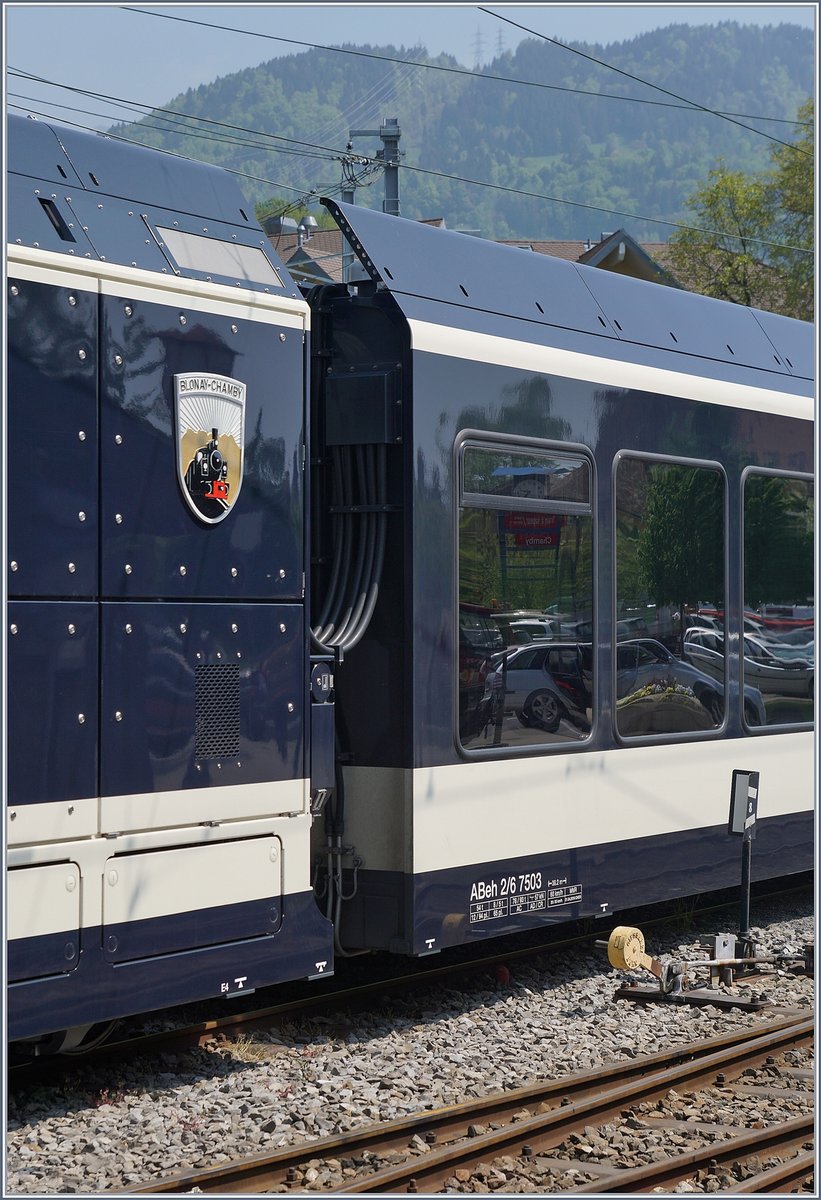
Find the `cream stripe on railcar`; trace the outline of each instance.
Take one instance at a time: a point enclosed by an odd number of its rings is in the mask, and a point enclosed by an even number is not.
[[[712,404],[794,417],[810,421],[813,417],[813,399],[809,396],[798,396],[770,387],[741,385],[712,378],[586,354],[414,320],[409,320],[413,349],[438,355],[560,376],[615,388],[656,392]]]
[[[310,311],[306,303],[300,299],[230,287],[226,285],[167,276],[144,270],[89,260],[69,258],[59,253],[9,246],[7,273],[9,277],[87,291],[98,291],[103,295],[169,305],[183,305],[190,310],[206,312],[236,320],[250,320],[305,331],[310,326]]]

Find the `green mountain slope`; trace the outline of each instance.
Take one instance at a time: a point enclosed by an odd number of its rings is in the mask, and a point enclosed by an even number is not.
[[[385,117],[397,117],[402,131],[401,211],[413,218],[444,216],[450,228],[475,228],[488,237],[586,238],[623,225],[642,240],[665,241],[672,228],[640,217],[682,220],[684,200],[718,162],[746,171],[767,169],[772,142],[741,125],[790,141],[796,127],[757,116],[789,121],[813,89],[813,42],[805,30],[789,24],[763,28],[728,22],[715,26],[670,26],[611,46],[579,45],[579,51],[711,109],[740,115],[731,120],[684,107],[670,97],[594,63],[566,47],[529,39],[484,68],[479,77],[317,50],[281,58],[201,86],[169,101],[167,108],[186,117],[156,113],[135,125],[114,127],[117,133],[245,173],[240,184],[251,201],[293,200],[303,193],[338,195],[349,129],[376,128]],[[458,63],[446,56],[431,60],[421,48],[350,47],[369,55],[418,60],[453,69]],[[356,203],[381,207],[382,183],[377,171],[356,191]],[[381,145],[377,138],[357,138],[354,152],[372,156]],[[552,85],[538,88],[490,79],[493,74]],[[455,176],[497,186],[476,186],[442,176]]]

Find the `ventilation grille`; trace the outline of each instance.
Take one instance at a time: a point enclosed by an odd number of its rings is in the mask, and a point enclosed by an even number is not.
[[[239,667],[234,665],[199,665],[195,667],[196,677],[196,721],[195,758],[215,758],[238,755],[240,747],[240,682]]]

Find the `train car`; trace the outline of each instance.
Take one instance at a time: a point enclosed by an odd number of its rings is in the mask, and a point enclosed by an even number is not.
[[[760,773],[754,878],[812,868],[814,651],[763,690],[745,652],[744,620],[781,605],[813,615],[813,334],[801,323],[335,202],[325,202],[359,261],[358,280],[300,291],[224,172],[121,143],[12,118],[9,142],[8,357],[8,1036],[63,1048],[87,1044],[109,1020],[134,1012],[331,972],[335,957],[370,949],[422,956],[461,943],[737,884],[740,848],[726,826],[734,770]],[[688,655],[688,631],[710,621],[722,639],[711,671]],[[516,645],[502,634],[511,614],[524,614]]]

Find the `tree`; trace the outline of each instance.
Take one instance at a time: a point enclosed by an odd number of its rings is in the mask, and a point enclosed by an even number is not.
[[[694,227],[678,231],[670,240],[670,267],[685,287],[703,294],[807,320],[813,318],[813,176],[814,172],[813,101],[809,100],[799,110],[798,119],[809,123],[791,145],[777,145],[772,153],[772,170],[755,176],[729,170],[722,164],[709,172],[708,181],[688,198],[687,205]]]

